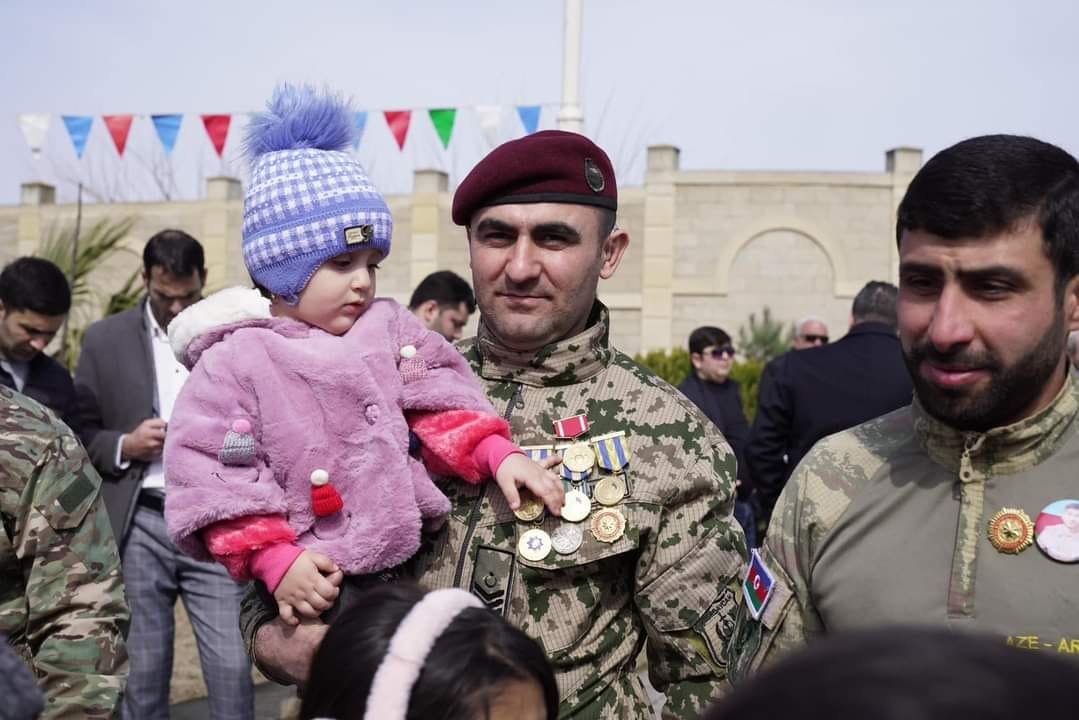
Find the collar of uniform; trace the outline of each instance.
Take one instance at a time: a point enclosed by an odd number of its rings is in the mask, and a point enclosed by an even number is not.
[[[979,471],[989,474],[1011,474],[1032,467],[1051,456],[1071,434],[1076,417],[1079,413],[1079,382],[1069,374],[1061,390],[1050,405],[1035,415],[1009,425],[991,429],[985,433],[963,432],[945,424],[929,415],[920,404],[916,395],[912,407],[915,432],[920,442],[933,460],[953,470],[958,470],[963,453],[968,449],[971,462]]]
[[[513,382],[539,387],[570,385],[586,380],[600,373],[609,364],[612,354],[609,344],[609,311],[597,300],[592,309],[588,327],[580,334],[545,346],[538,351],[518,352],[500,346],[481,320],[478,333],[478,343],[480,358],[479,375],[488,380]]]

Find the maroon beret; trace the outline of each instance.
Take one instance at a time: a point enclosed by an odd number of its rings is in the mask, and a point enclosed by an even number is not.
[[[458,225],[468,225],[475,212],[484,207],[503,204],[551,202],[588,205],[617,210],[617,186],[611,162],[604,151],[583,135],[548,129],[502,144],[480,161],[459,185],[453,198],[452,219]]]

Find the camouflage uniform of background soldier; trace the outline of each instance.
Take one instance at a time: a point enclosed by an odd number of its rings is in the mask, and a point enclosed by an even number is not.
[[[125,602],[117,549],[100,494],[100,480],[84,451],[69,429],[39,404],[8,389],[0,387],[0,510],[4,531],[0,538],[0,631],[33,670],[45,695],[45,718],[106,718],[115,716],[127,672],[127,656],[124,641],[130,614]]]
[[[601,303],[584,304],[577,319],[583,331],[538,345],[536,350],[516,352],[499,343],[485,318],[476,337],[460,346],[497,410],[510,422],[514,441],[522,446],[555,445],[555,422],[583,413],[591,425],[581,441],[594,445],[613,432],[629,455],[625,467],[594,467],[590,479],[577,478],[577,486],[592,493],[602,479],[621,474],[626,492],[592,503],[591,516],[578,523],[580,543],[530,560],[520,546],[525,533],[553,538],[565,519],[519,520],[499,493],[453,481],[441,485],[453,503],[449,521],[425,545],[413,563],[415,576],[426,586],[467,588],[542,645],[555,671],[560,695],[559,718],[653,718],[654,710],[634,664],[646,647],[650,679],[667,696],[664,717],[693,719],[724,691],[725,647],[731,635],[745,553],[744,537],[733,519],[735,456],[716,428],[676,390],[608,345],[609,313]],[[512,207],[517,196],[501,198],[491,182],[527,194],[535,177],[553,178],[554,202],[578,205],[594,194],[614,200],[614,177],[605,153],[581,135],[545,131],[499,147],[459,187],[454,202],[454,221],[465,225],[473,213],[465,208],[496,196]],[[252,603],[249,594],[243,613],[243,631],[254,656],[258,626],[277,613],[272,603]],[[544,223],[561,228],[574,213],[569,206],[524,206],[523,213],[544,213]],[[492,279],[477,270],[488,250],[471,248],[476,296],[490,301]],[[591,518],[624,518],[625,525],[608,535],[591,532]],[[477,188],[476,172],[490,171],[488,187]],[[516,222],[513,208],[504,209],[500,223]],[[590,189],[586,172],[602,174]],[[483,319],[489,311],[480,301]]]
[[[732,680],[828,634],[885,625],[940,625],[956,631],[979,632],[1024,650],[1079,655],[1076,561],[1043,546],[1042,529],[1052,527],[1045,510],[1079,501],[1079,385],[1069,373],[1064,347],[1068,330],[1079,326],[1079,162],[1060,149],[1027,137],[987,136],[966,140],[934,156],[914,177],[898,210],[899,278],[898,324],[901,347],[916,390],[912,405],[823,439],[805,457],[782,492],[760,558],[753,559],[732,651]]]

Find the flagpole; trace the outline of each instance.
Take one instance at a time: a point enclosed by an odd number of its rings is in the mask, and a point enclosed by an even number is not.
[[[562,98],[561,105],[557,120],[559,129],[579,133],[583,131],[583,115],[580,105],[580,73],[582,10],[582,0],[565,0],[564,5],[565,11]]]

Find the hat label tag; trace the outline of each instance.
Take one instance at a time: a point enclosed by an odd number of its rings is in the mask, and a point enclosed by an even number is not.
[[[345,242],[348,246],[368,243],[374,238],[374,227],[370,224],[350,227],[344,229]]]

